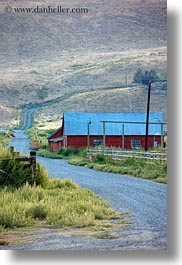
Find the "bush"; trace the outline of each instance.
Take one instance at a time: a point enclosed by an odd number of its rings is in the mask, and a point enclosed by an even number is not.
[[[67,148],[63,150],[63,155],[66,157],[71,156],[77,154],[78,154],[78,150],[77,149]]]
[[[105,156],[102,154],[96,154],[96,156],[94,158],[94,163],[105,163]]]
[[[38,152],[39,155],[45,157],[59,159],[66,159],[74,157],[86,157],[87,153],[87,150],[84,148],[77,149],[71,148],[61,149],[57,152],[53,152],[52,150],[49,150],[49,148],[44,148],[46,149],[41,148]]]
[[[64,157],[69,157],[74,156],[85,157],[87,153],[87,150],[85,148],[81,148],[77,149],[68,147],[69,148],[64,149],[60,149],[58,152],[58,154],[63,156]]]
[[[6,135],[8,134],[3,133],[5,134],[0,134],[0,149],[1,149],[8,145],[8,144],[10,140],[10,138]]]
[[[63,155],[53,152],[49,150],[42,149],[38,151],[39,156],[50,158],[55,159],[62,159],[63,157]]]
[[[147,85],[148,85],[149,81],[155,82],[160,80],[159,76],[157,75],[155,70],[153,69],[144,71],[144,72],[139,68],[135,74],[134,75],[133,81],[136,83]]]
[[[47,217],[48,213],[48,209],[45,204],[39,204],[41,203],[34,205],[31,207],[26,211],[26,215],[32,217],[34,219],[44,220]]]
[[[40,165],[41,164],[37,163],[36,175],[34,179],[34,184],[38,185],[42,187],[46,187],[45,188],[49,186],[50,184],[50,180],[51,182],[50,176],[47,171],[45,167]]]
[[[84,158],[76,157],[74,157],[70,159],[69,162],[70,164],[79,166],[83,166],[87,165],[88,161]]]
[[[20,187],[27,183],[31,184],[32,185],[39,185],[45,187],[49,185],[50,177],[44,167],[42,166],[37,162],[36,165],[36,174],[33,178],[32,175],[32,168],[29,161],[17,161],[13,160],[14,157],[12,153],[8,150],[1,150],[0,155],[0,184],[2,187],[7,186]],[[8,161],[3,161],[3,158],[8,158],[13,159]]]
[[[0,192],[0,199],[1,197],[0,204],[0,209],[1,207],[0,216],[0,225],[4,227],[4,228],[8,228],[21,227],[34,224],[34,220],[29,216],[27,216],[24,207],[24,203],[20,203],[19,199],[14,192],[11,192],[7,190],[7,188]]]
[[[71,181],[73,180],[68,179],[62,180],[58,178],[54,179],[51,182],[51,187],[57,189],[71,189],[73,190],[78,188],[79,186],[75,183]]]

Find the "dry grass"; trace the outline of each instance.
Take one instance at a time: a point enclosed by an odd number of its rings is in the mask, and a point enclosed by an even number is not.
[[[51,185],[46,189],[39,187],[26,185],[18,189],[8,188],[1,189],[0,194],[0,205],[1,209],[0,214],[0,246],[12,244],[26,243],[31,240],[36,240],[39,236],[36,230],[41,231],[45,229],[58,228],[68,229],[73,228],[82,228],[87,227],[84,233],[88,235],[88,228],[91,234],[96,234],[95,231],[99,233],[103,231],[108,233],[116,224],[120,227],[131,224],[127,219],[130,215],[127,213],[118,213],[110,208],[109,204],[105,200],[101,199],[89,190],[81,188],[70,180],[64,180],[56,179],[51,181]],[[112,219],[118,219],[115,224],[112,223]],[[106,225],[104,220],[110,220]],[[124,220],[124,224],[120,222]]]
[[[23,14],[25,15],[4,14],[0,13],[1,19],[1,43],[0,47],[2,59],[1,70],[0,94],[1,116],[0,123],[8,124],[14,120],[14,110],[30,102],[40,102],[62,96],[68,101],[64,105],[64,111],[72,109],[72,103],[68,100],[77,93],[90,92],[109,87],[116,87],[125,85],[124,72],[124,61],[127,65],[128,82],[131,83],[133,74],[139,66],[145,68],[153,68],[160,73],[166,69],[166,5],[165,1],[160,1],[149,0],[144,2],[137,0],[122,1],[116,0],[113,2],[106,0],[104,5],[101,1],[77,0],[72,3],[73,6],[87,6],[91,11],[86,15],[66,16],[46,14]],[[28,7],[35,6],[35,1],[21,1],[21,6]],[[41,117],[44,123],[48,121],[50,114],[45,112]],[[19,1],[10,1],[10,5],[15,6],[20,5]],[[40,0],[36,5],[45,6],[45,1]],[[52,6],[56,6],[61,1],[51,1]],[[62,1],[63,7],[68,5],[67,1]],[[40,97],[40,90],[44,91],[43,98]],[[6,1],[1,2],[1,7],[5,5]],[[111,109],[116,104],[114,100]],[[53,119],[55,123],[59,116]],[[81,107],[76,104],[75,109]],[[97,111],[98,104],[94,106]]]

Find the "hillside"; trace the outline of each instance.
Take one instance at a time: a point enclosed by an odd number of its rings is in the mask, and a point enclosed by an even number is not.
[[[37,120],[48,121],[50,126],[54,126],[63,111],[92,111],[103,112],[108,111],[112,112],[119,111],[144,111],[145,87],[135,87],[125,91],[126,77],[128,88],[132,86],[133,75],[139,66],[143,69],[155,69],[161,77],[166,75],[167,54],[166,13],[166,1],[148,0],[133,0],[123,1],[119,0],[69,1],[62,1],[61,6],[70,8],[79,7],[85,7],[89,10],[87,14],[23,13],[3,13],[4,6],[21,7],[57,7],[61,1],[54,0],[50,1],[40,1],[9,0],[0,2],[0,23],[1,33],[0,52],[1,56],[0,77],[0,127],[17,123],[20,112],[32,104],[37,103],[41,104],[45,101],[60,97],[59,101],[36,114]],[[166,85],[159,84],[156,89],[153,110],[162,110],[166,118],[167,99],[166,94]],[[129,99],[133,107],[128,108]]]
[[[102,89],[85,92],[77,93],[74,94],[57,103],[55,103],[36,112],[34,118],[35,124],[37,128],[57,128],[61,126],[61,118],[64,112],[68,111],[87,112],[112,112],[110,113],[119,112],[146,112],[147,104],[147,96],[148,94],[147,87],[141,86],[137,86],[135,87],[129,87],[128,89],[118,88]],[[167,94],[167,85],[166,81],[161,83],[152,84],[150,111],[154,112],[156,111],[163,112],[164,116],[164,120],[167,121],[167,106],[166,102]]]

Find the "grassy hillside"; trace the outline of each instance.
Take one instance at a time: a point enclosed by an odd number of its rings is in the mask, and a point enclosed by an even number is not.
[[[128,84],[131,84],[133,76],[139,66],[143,69],[154,69],[163,77],[166,72],[166,58],[167,54],[166,45],[166,0],[130,0],[126,1],[116,0],[112,1],[108,0],[61,1],[61,7],[88,7],[88,14],[47,14],[13,13],[7,14],[3,11],[5,4],[14,7],[43,7],[60,5],[60,1],[55,0],[49,1],[38,1],[10,0],[0,2],[0,16],[1,38],[0,48],[1,60],[0,73],[1,71],[0,86],[0,126],[18,122],[18,115],[27,104],[31,103],[42,102],[61,96],[61,101],[51,108],[41,116],[42,122],[50,120],[49,116],[54,108],[59,109],[58,117],[65,110],[90,111],[105,111],[103,100],[108,104],[107,111],[128,111],[127,106],[123,109],[119,107],[118,101],[122,100],[122,106],[127,105],[128,95],[123,91],[118,99],[119,89],[124,87],[126,74]],[[162,93],[158,93],[155,106],[159,106],[162,99],[163,112],[166,113],[166,99]],[[132,99],[132,109],[143,109],[140,95],[138,101]],[[131,97],[135,98],[135,90],[131,89]],[[140,94],[145,89],[141,88]]]
[[[49,128],[55,127],[57,128],[61,126],[61,119],[63,112],[67,111],[94,112],[145,112],[147,107],[147,87],[138,86],[134,87],[129,87],[128,89],[122,88],[99,89],[94,91],[82,92],[73,95],[64,100],[42,109],[36,112],[34,116],[34,119],[36,127],[48,129]],[[167,94],[167,86],[166,82],[157,84],[157,83],[152,86],[151,99],[150,110],[154,112],[159,111],[164,113],[164,119],[167,120],[167,106],[166,102]]]

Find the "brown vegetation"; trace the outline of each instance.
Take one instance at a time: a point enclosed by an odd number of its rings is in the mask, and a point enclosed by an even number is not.
[[[118,101],[118,88],[125,86],[125,65],[127,73],[128,84],[131,84],[132,78],[138,67],[145,69],[154,68],[159,75],[164,75],[166,71],[167,52],[166,47],[166,1],[146,0],[147,1],[136,0],[122,1],[118,0],[112,1],[93,1],[85,0],[69,1],[63,0],[60,5],[75,7],[83,6],[89,9],[88,14],[67,15],[53,14],[4,14],[2,10],[0,14],[1,39],[0,50],[1,56],[0,107],[0,124],[4,126],[17,123],[19,119],[18,115],[28,103],[40,103],[58,97],[64,97],[58,104],[59,108],[64,103],[64,107],[59,112],[71,110],[78,111],[84,102],[86,110],[88,106],[85,101],[85,97],[89,100],[89,108],[98,111],[106,111],[101,106],[104,100],[109,103],[108,111],[118,111],[115,107]],[[32,1],[8,1],[12,7],[27,7],[46,6],[45,1]],[[166,109],[166,99],[159,93],[156,106],[160,105],[161,99]],[[53,107],[47,114],[41,117],[42,122],[46,122],[52,114]],[[136,105],[142,105],[140,100],[136,103],[132,101],[133,109],[137,109]],[[57,6],[61,2],[56,0],[50,2],[53,7]],[[122,105],[127,103],[127,92],[122,100]],[[6,1],[1,1],[1,11],[6,4]],[[52,124],[60,118],[60,113],[58,113]],[[94,99],[96,94],[96,98],[100,97],[99,101]],[[79,98],[83,99],[81,104]]]

